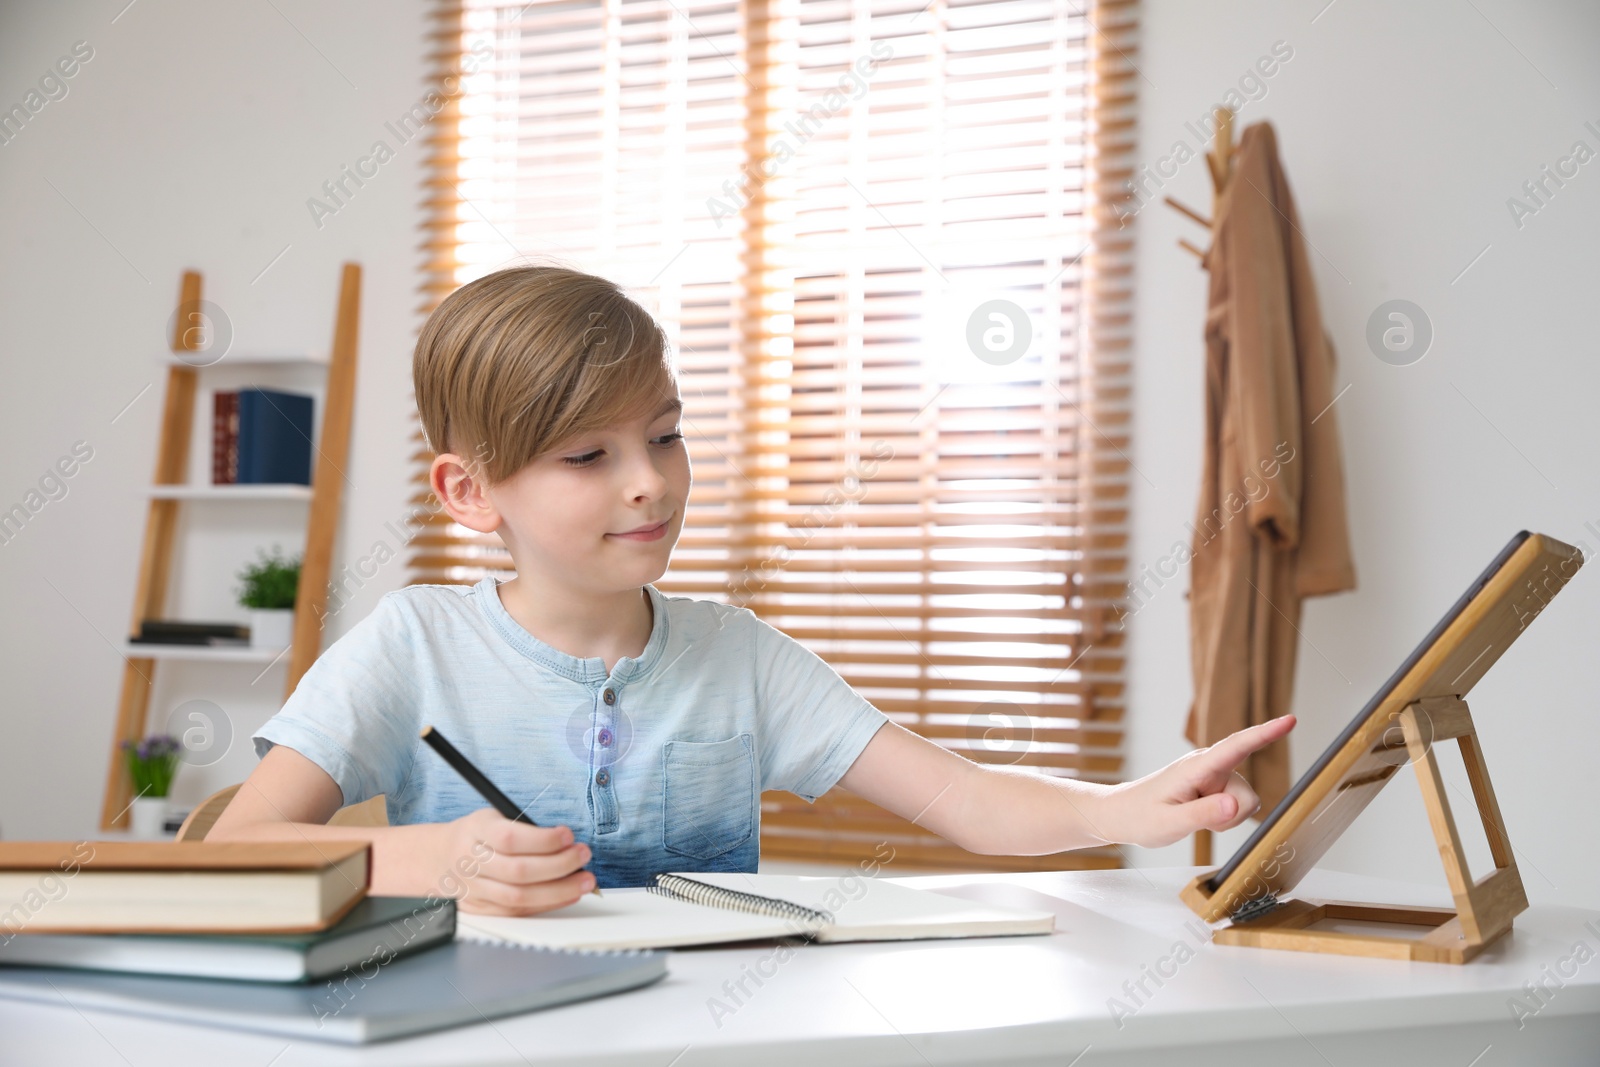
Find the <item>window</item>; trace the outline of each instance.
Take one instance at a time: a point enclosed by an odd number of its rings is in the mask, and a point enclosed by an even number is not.
[[[530,256],[611,277],[654,312],[674,339],[696,479],[684,535],[661,591],[740,603],[812,648],[876,705],[908,727],[976,760],[1098,780],[1116,780],[1122,768],[1122,643],[1115,619],[1126,573],[1127,379],[1131,246],[1114,210],[1131,172],[1134,4],[1069,0],[814,0],[742,4],[688,0],[471,1],[439,8],[438,85],[460,91],[434,119],[427,308],[467,281]],[[975,857],[838,789],[812,806],[785,793],[763,797],[764,856],[851,861],[888,840],[905,866],[1116,866],[1116,853],[1083,851],[1047,858]],[[511,564],[498,538],[476,535],[435,512],[420,525],[411,562],[413,582],[471,582]],[[428,502],[426,452],[418,453],[417,504]]]

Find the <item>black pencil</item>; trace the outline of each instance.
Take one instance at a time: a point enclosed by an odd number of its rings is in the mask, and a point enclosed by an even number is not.
[[[521,809],[495,785],[436,729],[430,725],[424,727],[420,736],[436,752],[505,818],[535,826],[539,825]],[[591,893],[598,896],[602,894],[597,883]]]

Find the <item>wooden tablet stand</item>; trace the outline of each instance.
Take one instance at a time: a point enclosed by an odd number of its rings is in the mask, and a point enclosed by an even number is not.
[[[1506,933],[1528,904],[1465,698],[1585,562],[1579,549],[1542,534],[1519,531],[1408,658],[1223,869],[1194,878],[1179,895],[1207,923],[1231,922],[1213,935],[1218,943],[1409,960],[1465,963]],[[1288,898],[1292,890],[1406,762],[1413,764],[1454,900],[1455,910]],[[1432,744],[1451,739],[1458,742],[1496,869],[1473,883]],[[1311,929],[1329,919],[1432,928],[1421,937]]]
[[[1469,710],[1459,696],[1421,699],[1406,706],[1395,718],[1404,738],[1404,749],[1416,774],[1454,901],[1454,909],[1297,899],[1273,906],[1273,898],[1265,896],[1257,918],[1248,918],[1249,904],[1230,925],[1214,932],[1213,940],[1220,944],[1463,964],[1510,930],[1514,917],[1529,907]],[[1432,744],[1457,739],[1496,870],[1473,883],[1463,853],[1461,841]],[[1310,929],[1314,924],[1331,919],[1434,928],[1421,938]],[[1182,891],[1184,900],[1201,913],[1214,905],[1205,874],[1196,878]],[[1398,757],[1399,744],[1389,744]]]

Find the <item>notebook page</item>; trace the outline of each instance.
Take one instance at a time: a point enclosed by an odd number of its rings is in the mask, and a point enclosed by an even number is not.
[[[964,899],[851,874],[840,876],[810,876],[728,873],[684,873],[684,877],[723,888],[777,898],[832,913],[836,924],[819,932],[817,940],[826,942],[1046,934],[1055,929],[1053,912],[977,904]]]
[[[481,915],[459,910],[457,914],[457,939],[503,941],[551,948],[592,949],[664,948],[788,936],[794,932],[785,920],[678,901],[638,888],[607,890],[603,898],[586,896],[573,905],[535,916],[513,917]]]

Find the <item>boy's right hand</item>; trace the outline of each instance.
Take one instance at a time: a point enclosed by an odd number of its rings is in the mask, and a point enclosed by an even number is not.
[[[581,869],[592,859],[589,847],[576,841],[567,826],[538,827],[508,819],[487,806],[451,822],[436,825],[441,834],[435,854],[441,895],[457,897],[460,910],[473,913],[516,916],[534,914],[574,904],[595,886],[594,875]]]

